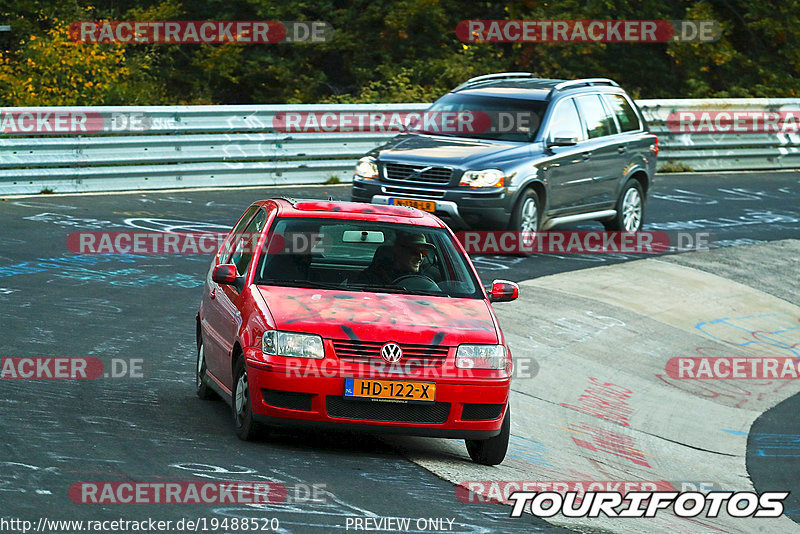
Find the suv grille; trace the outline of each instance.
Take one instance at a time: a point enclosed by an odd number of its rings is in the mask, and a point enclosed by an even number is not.
[[[446,423],[450,410],[451,403],[437,402],[426,404],[408,404],[389,402],[357,401],[348,400],[338,396],[326,396],[326,406],[327,414],[332,417],[371,421],[401,422],[412,423]]]
[[[337,357],[344,361],[359,363],[385,362],[381,356],[380,352],[384,343],[380,342],[333,340],[334,351]],[[399,344],[403,352],[402,358],[398,364],[410,363],[428,367],[440,367],[446,358],[449,348],[444,346],[407,344]]]
[[[449,184],[452,174],[452,169],[444,167],[429,167],[423,164],[417,165],[409,165],[393,163],[385,163],[386,175],[387,179],[410,182],[417,182],[443,184]],[[428,169],[418,174],[415,174],[416,169]]]

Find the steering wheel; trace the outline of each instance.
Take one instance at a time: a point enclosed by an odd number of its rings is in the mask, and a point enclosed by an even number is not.
[[[410,274],[406,275],[403,275],[394,280],[391,284],[396,284],[410,278],[422,278],[435,284],[435,281],[431,278],[425,275],[417,274]]]
[[[392,283],[394,285],[399,285],[403,282],[409,280],[416,280],[421,283],[424,285],[416,284],[410,284],[411,287],[401,286],[409,290],[415,289],[428,290],[437,290],[440,288],[433,279],[425,275],[417,274],[406,274],[408,275],[403,275],[395,279]]]

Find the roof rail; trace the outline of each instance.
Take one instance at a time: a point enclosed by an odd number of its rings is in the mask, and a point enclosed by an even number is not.
[[[534,73],[528,72],[504,72],[500,73],[496,73],[483,75],[472,78],[461,84],[450,92],[455,92],[468,86],[481,81],[496,79],[519,78],[534,78],[538,76]]]
[[[584,79],[570,80],[557,84],[551,91],[549,96],[551,97],[559,91],[576,86],[583,86],[606,85],[617,87],[620,86],[614,81],[607,78],[588,78]]]

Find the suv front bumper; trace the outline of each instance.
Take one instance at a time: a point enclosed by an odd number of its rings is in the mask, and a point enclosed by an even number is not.
[[[390,204],[393,198],[413,199],[434,202],[436,207],[434,214],[453,222],[452,226],[464,228],[468,227],[483,226],[495,228],[506,226],[511,216],[511,205],[512,199],[506,188],[492,188],[485,191],[462,189],[444,189],[429,185],[410,186],[372,180],[366,180],[355,178],[353,182],[352,201],[380,204]]]

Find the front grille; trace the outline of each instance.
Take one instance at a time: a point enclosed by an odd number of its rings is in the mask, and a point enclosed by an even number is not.
[[[391,402],[363,401],[356,401],[348,400],[338,396],[327,396],[326,401],[327,414],[331,417],[370,421],[400,422],[413,423],[443,423],[447,421],[450,409],[450,403],[436,402],[429,404],[407,404]]]
[[[381,349],[385,343],[379,342],[374,342],[347,340],[333,340],[334,351],[337,357],[341,360],[356,363],[374,363],[379,362],[386,363],[381,356]],[[445,346],[409,344],[399,343],[403,354],[397,365],[409,364],[427,367],[440,367],[445,360],[449,349]]]
[[[311,411],[313,394],[275,390],[262,389],[262,395],[265,403],[271,406],[281,408],[306,411]]]
[[[505,405],[503,404],[478,404],[468,403],[463,405],[463,410],[461,419],[470,421],[491,420],[499,418]]]
[[[393,163],[385,163],[386,178],[390,180],[394,180],[410,182],[433,183],[440,184],[448,184],[452,176],[452,169],[444,167],[429,167],[423,164],[417,165],[409,165]],[[420,172],[416,171],[427,168],[427,170]]]
[[[442,199],[445,195],[445,191],[438,191],[421,189],[417,190],[395,187],[387,186],[383,186],[383,192],[386,193],[411,198],[438,199]]]

